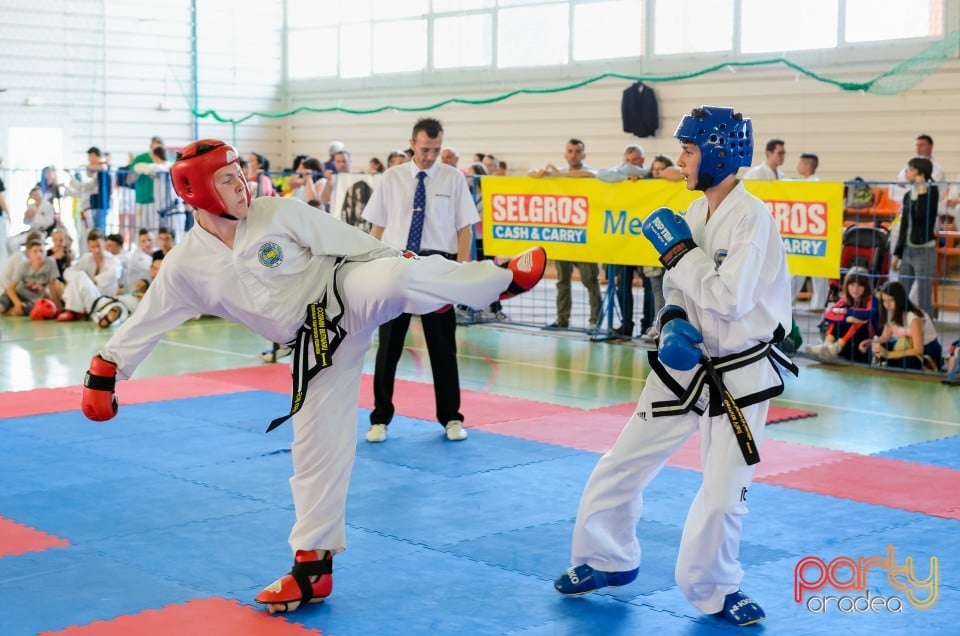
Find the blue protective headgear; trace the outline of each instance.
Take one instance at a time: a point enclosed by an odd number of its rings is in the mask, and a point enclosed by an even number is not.
[[[697,144],[701,153],[696,190],[704,190],[721,181],[727,176],[736,173],[740,167],[750,167],[753,151],[753,139],[752,122],[730,108],[704,105],[699,109],[694,109],[690,115],[684,116],[673,135],[682,142]]]

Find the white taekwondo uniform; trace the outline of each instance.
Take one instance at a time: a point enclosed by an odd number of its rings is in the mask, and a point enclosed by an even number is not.
[[[346,548],[344,515],[349,479],[355,454],[359,385],[365,354],[371,345],[374,329],[402,313],[425,314],[450,303],[481,307],[495,300],[512,283],[512,273],[487,261],[457,264],[442,257],[410,258],[355,228],[294,199],[266,197],[253,200],[247,218],[238,222],[233,249],[196,224],[169,253],[136,312],[113,335],[99,354],[117,364],[120,379],[128,378],[165,333],[196,315],[215,315],[238,322],[271,342],[290,343],[305,323],[308,305],[329,293],[328,320],[339,319],[338,327],[345,331],[330,365],[311,378],[301,409],[293,415],[294,439],[292,448],[294,473],[290,480],[297,517],[289,538],[292,550],[329,550],[336,553]],[[308,345],[303,353],[307,366],[315,365],[314,348]]]
[[[745,463],[729,421],[710,387],[703,384],[704,373],[700,365],[687,372],[665,368],[651,351],[652,368],[635,411],[612,448],[596,465],[582,496],[575,525],[571,562],[610,572],[630,571],[640,566],[641,552],[635,531],[642,511],[642,491],[695,430],[700,429],[703,482],[689,510],[682,537],[676,569],[677,584],[691,603],[706,614],[722,611],[726,595],[738,590],[743,574],[738,555],[743,515],[747,513],[746,496],[754,469]],[[665,304],[685,308],[690,322],[703,334],[705,346],[728,388],[740,406],[758,444],[761,440],[770,398],[782,392],[783,383],[777,363],[795,372],[795,367],[772,346],[791,325],[790,279],[778,227],[768,207],[737,183],[707,222],[707,198],[694,201],[685,217],[697,246],[664,275]]]

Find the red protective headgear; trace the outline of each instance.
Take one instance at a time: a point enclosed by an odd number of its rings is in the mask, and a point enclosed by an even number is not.
[[[239,162],[239,156],[235,148],[220,140],[212,139],[203,139],[186,146],[180,154],[178,159],[172,166],[170,172],[174,189],[183,200],[195,208],[202,209],[214,214],[233,219],[226,211],[226,205],[216,189],[214,181],[214,173],[222,167]],[[251,196],[247,188],[247,203],[251,203]],[[201,154],[197,154],[200,149],[207,150]]]
[[[51,299],[45,298],[41,298],[36,300],[28,316],[33,320],[43,320],[55,318],[58,314],[58,310],[55,304]]]

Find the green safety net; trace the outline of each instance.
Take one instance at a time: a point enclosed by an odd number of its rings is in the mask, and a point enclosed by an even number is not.
[[[669,75],[659,74],[634,75],[621,73],[605,73],[574,83],[555,87],[515,89],[495,96],[475,99],[458,97],[452,97],[431,104],[416,106],[385,105],[363,109],[338,106],[320,107],[304,106],[278,113],[253,112],[241,117],[227,117],[214,110],[192,111],[197,118],[211,118],[223,123],[240,124],[254,117],[273,118],[289,117],[301,113],[342,113],[356,115],[368,115],[385,111],[418,112],[434,110],[451,104],[484,105],[500,102],[521,94],[548,94],[575,90],[606,79],[618,79],[632,82],[641,81],[655,83],[687,80],[726,69],[782,65],[816,81],[833,85],[842,90],[860,92],[886,96],[899,94],[914,87],[936,71],[950,59],[956,57],[960,48],[960,30],[956,30],[933,43],[921,52],[898,64],[891,69],[863,82],[844,81],[821,75],[783,57],[746,61],[728,61],[690,72]]]

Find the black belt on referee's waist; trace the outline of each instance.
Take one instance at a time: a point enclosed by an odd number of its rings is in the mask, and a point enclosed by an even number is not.
[[[457,260],[457,254],[438,250],[422,250],[416,254],[417,256],[424,257],[435,255],[443,256],[445,259],[455,261]]]
[[[341,257],[336,263],[332,283],[317,302],[308,305],[306,318],[293,341],[285,344],[293,348],[293,361],[292,374],[293,380],[291,412],[271,421],[265,432],[270,432],[284,423],[302,408],[309,383],[320,371],[332,365],[333,355],[348,333],[339,324],[343,314],[343,305],[337,282],[337,274],[344,261]],[[327,311],[329,303],[328,294],[331,290],[339,310],[333,318],[328,318]],[[310,365],[310,343],[312,347],[315,364]]]

